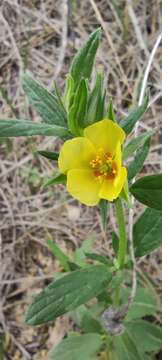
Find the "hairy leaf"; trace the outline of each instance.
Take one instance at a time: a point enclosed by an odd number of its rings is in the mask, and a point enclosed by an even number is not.
[[[74,81],[75,87],[76,88],[82,78],[89,79],[91,75],[96,54],[100,42],[101,36],[101,29],[99,28],[93,32],[89,37],[85,44],[83,46],[78,52],[75,56],[72,63],[70,71],[70,73]]]
[[[137,200],[147,206],[158,210],[162,210],[162,174],[154,174],[156,175],[151,175],[143,177],[139,179],[130,187],[130,191]]]
[[[22,82],[24,90],[26,93],[28,97],[31,104],[46,123],[66,127],[67,119],[66,113],[65,109],[61,106],[59,101],[56,96],[48,91],[42,84],[37,81],[31,76],[27,74],[26,73],[23,77]]]
[[[89,334],[71,336],[66,339],[62,340],[50,353],[49,360],[91,360],[93,355],[98,352],[102,344],[102,339],[100,335],[96,333],[87,333]]]
[[[149,254],[153,251],[162,246],[162,211],[158,211],[153,209],[147,208],[139,218],[135,224],[133,230],[133,235],[135,251],[135,256],[140,257]]]
[[[121,120],[120,125],[126,133],[127,134],[129,134],[133,129],[136,123],[144,114],[147,109],[149,100],[149,96],[147,94],[144,99],[143,104],[140,106],[139,106],[132,111],[130,113],[125,119]]]
[[[10,119],[6,120],[2,119],[1,121],[0,119],[0,137],[10,137],[31,136],[39,135],[50,136],[55,136],[64,137],[68,135],[68,131],[66,128],[54,125],[47,124],[43,123],[36,123],[31,121],[25,120],[20,120]]]
[[[26,322],[31,325],[36,325],[48,322],[49,321],[54,320],[58,317],[72,310],[85,303],[96,296],[103,291],[110,281],[111,279],[111,274],[107,270],[107,268],[103,265],[93,265],[80,270],[77,270],[53,282],[47,287],[37,296],[35,298],[32,303],[29,307],[26,317]]]

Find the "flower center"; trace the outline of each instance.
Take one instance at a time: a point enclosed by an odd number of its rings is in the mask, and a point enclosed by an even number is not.
[[[94,174],[96,178],[100,181],[104,180],[105,179],[109,180],[110,179],[114,179],[114,178],[117,174],[117,166],[115,161],[110,153],[106,153],[102,150],[104,149],[99,149],[98,154],[95,158],[90,161],[90,164],[94,171]]]

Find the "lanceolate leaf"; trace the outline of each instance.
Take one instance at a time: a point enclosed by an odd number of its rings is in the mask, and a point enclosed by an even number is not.
[[[117,120],[114,112],[112,99],[110,99],[108,106],[107,114],[107,118],[115,122],[117,122]]]
[[[147,95],[144,99],[143,104],[132,111],[130,113],[125,119],[121,120],[120,125],[126,133],[127,134],[129,134],[133,129],[136,123],[143,115],[147,109],[149,100],[149,96]]]
[[[137,200],[147,206],[158,210],[162,210],[162,174],[158,174],[156,175],[152,175],[143,177],[138,180],[131,186],[130,190],[131,192]]]
[[[157,304],[156,299],[154,294],[151,290],[146,288],[138,287],[134,301],[132,305],[129,310],[125,319],[127,321],[129,321],[143,317],[147,315],[154,315],[157,309]],[[127,303],[128,299],[130,295],[130,289],[128,288],[123,288],[121,292],[122,299],[123,303]]]
[[[103,229],[105,232],[106,230],[107,222],[108,218],[109,202],[107,200],[101,199],[99,205],[100,212],[101,218]]]
[[[46,151],[42,150],[37,151],[38,154],[42,156],[51,160],[58,160],[59,154],[60,153]]]
[[[88,91],[86,81],[85,79],[82,79],[77,89],[74,97],[73,104],[69,112],[68,119],[68,123],[70,131],[75,135],[79,135],[81,130],[84,126],[84,121],[86,113],[87,107]]]
[[[91,125],[92,124],[97,121],[101,120],[104,118],[105,108],[105,94],[103,82],[104,78],[102,73],[98,73],[97,76],[95,84],[93,89],[89,96],[87,114],[84,122],[85,126]]]
[[[0,120],[0,137],[9,137],[30,136],[40,135],[51,136],[55,136],[64,137],[68,135],[69,134],[67,128],[61,127],[59,126],[42,123],[36,123],[31,121],[23,120],[11,120],[13,119],[3,120],[4,119]]]
[[[162,331],[161,327],[153,324],[144,320],[140,320],[133,322],[126,325],[127,329],[135,343],[138,344],[138,349],[139,349],[141,353],[157,352],[161,350],[162,348]]]
[[[111,274],[107,272],[107,268],[103,265],[93,265],[83,269],[75,271],[53,282],[46,288],[37,296],[35,298],[33,302],[29,307],[26,318],[26,322],[31,325],[36,325],[44,323],[49,321],[54,320],[59,316],[72,310],[85,303],[91,299],[95,297],[102,292],[111,280]]]
[[[96,333],[87,333],[89,334],[71,336],[66,339],[65,339],[58,344],[50,353],[49,360],[91,360],[94,354],[98,352],[102,344],[102,339],[100,335]]]
[[[162,211],[159,211],[152,209],[147,208],[142,215],[137,221],[134,226],[133,231],[133,235],[135,251],[136,256],[139,257],[146,255],[157,249],[158,247],[162,246]]]
[[[143,134],[139,135],[136,139],[135,137],[132,141],[131,140],[128,144],[124,149],[123,152],[123,160],[124,160],[133,155],[136,150],[140,147],[143,146],[146,141],[147,140],[148,140],[155,131],[153,130],[150,131],[148,131]]]
[[[113,340],[114,348],[114,355],[112,356],[112,360],[143,360],[143,356],[142,355],[139,351],[138,348],[138,343],[137,345],[131,337],[128,331],[125,331],[122,335],[118,336],[114,336]]]
[[[73,102],[74,94],[74,81],[71,75],[69,74],[68,73],[66,80],[65,92],[64,96],[63,101],[65,105],[65,107],[67,111],[68,113]]]
[[[45,186],[60,184],[63,184],[61,183],[65,184],[67,180],[67,179],[66,175],[62,174],[59,175],[54,177],[46,181],[44,185]]]
[[[128,167],[128,179],[129,181],[133,178],[140,172],[149,153],[150,145],[150,139],[151,138],[147,139],[143,146],[137,150],[136,154],[133,161],[132,161]]]
[[[48,239],[47,242],[48,245],[51,251],[58,260],[65,270],[68,271],[70,270],[70,268],[69,264],[70,260],[64,253],[60,248],[52,239]]]
[[[31,104],[46,123],[66,127],[67,119],[66,113],[62,106],[61,106],[59,101],[56,96],[51,93],[40,83],[27,74],[25,74],[22,81],[23,87],[28,97]]]
[[[101,36],[101,30],[99,27],[97,30],[92,33],[89,37],[87,41],[76,55],[73,60],[71,67],[70,72],[71,75],[74,80],[75,88],[77,87],[79,83],[82,78],[89,79],[91,75],[96,54],[100,42]]]

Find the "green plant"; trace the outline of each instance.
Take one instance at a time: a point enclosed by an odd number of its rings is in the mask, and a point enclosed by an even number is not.
[[[62,183],[67,185],[69,191],[75,198],[80,198],[81,202],[99,206],[104,229],[106,225],[109,206],[114,206],[119,230],[118,234],[112,233],[112,244],[114,251],[114,260],[92,251],[92,239],[86,240],[70,259],[50,238],[48,245],[53,254],[59,261],[65,273],[48,285],[39,295],[35,297],[26,314],[26,323],[30,325],[37,325],[52,321],[63,314],[67,313],[79,327],[81,331],[71,333],[54,349],[49,353],[49,359],[70,360],[74,359],[83,360],[97,359],[126,360],[155,359],[155,354],[162,348],[162,331],[160,327],[148,321],[148,316],[154,317],[156,313],[161,311],[157,304],[155,295],[150,289],[143,287],[136,273],[136,258],[149,254],[162,244],[162,173],[143,177],[136,181],[135,177],[142,168],[149,151],[151,137],[155,131],[148,131],[130,140],[129,135],[147,109],[149,98],[147,93],[141,103],[123,119],[117,119],[114,112],[112,100],[106,105],[106,95],[103,82],[103,74],[98,73],[92,89],[90,85],[90,79],[98,46],[101,38],[101,29],[96,29],[75,57],[66,80],[66,87],[63,97],[57,89],[51,93],[27,73],[23,77],[23,86],[31,104],[43,119],[42,123],[34,123],[33,121],[12,119],[6,120],[0,120],[0,137],[27,136],[43,135],[48,136],[58,136],[65,141],[60,153],[44,151],[37,151],[40,155],[53,160],[58,161],[60,173],[46,182],[46,186]],[[109,130],[108,138],[111,145],[110,153],[102,149],[91,157],[92,144],[87,140],[89,129],[99,131],[102,123],[102,129],[100,139],[102,146],[106,146],[104,140],[105,134],[103,126]],[[129,237],[126,228],[124,206],[128,207],[131,215],[133,206],[132,195],[147,207],[130,230]],[[78,182],[74,181],[74,176],[70,173],[77,170],[75,166],[79,166],[79,170],[90,171],[89,176],[94,175],[92,183],[95,189],[95,199],[87,196],[92,192],[91,187],[84,186],[84,181],[78,176]],[[35,184],[39,178],[36,171],[30,173],[30,181]],[[98,143],[97,132],[91,140]],[[106,180],[106,191],[100,188]],[[71,147],[75,144],[76,152],[71,153]],[[121,154],[123,154],[124,168],[121,164]],[[127,143],[123,143],[125,136],[129,137]],[[72,175],[73,187],[69,183]],[[128,249],[128,241],[130,245],[130,253]],[[86,141],[86,147],[82,146]],[[89,184],[87,179],[85,184]]]

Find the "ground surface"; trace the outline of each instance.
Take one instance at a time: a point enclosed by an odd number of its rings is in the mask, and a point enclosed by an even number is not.
[[[38,293],[59,269],[59,265],[50,253],[45,240],[52,237],[66,252],[70,253],[81,244],[85,238],[95,237],[94,248],[101,252],[112,254],[109,236],[111,225],[115,225],[112,211],[106,235],[103,233],[97,209],[88,209],[70,198],[63,187],[43,189],[43,178],[49,176],[55,171],[54,164],[35,155],[35,149],[57,150],[59,143],[57,139],[38,137],[34,139],[16,139],[3,141],[0,145],[0,224],[1,262],[0,331],[5,334],[5,359],[19,360],[23,359],[46,360],[49,348],[58,342],[72,326],[66,316],[57,321],[55,327],[47,326],[32,328],[24,325],[24,313],[31,300],[31,295]],[[53,0],[0,0],[0,90],[1,94],[0,105],[1,118],[31,118],[37,121],[38,117],[29,106],[21,87],[21,75],[24,69],[29,69],[35,77],[50,86],[52,79],[56,80],[62,89],[71,58],[92,30],[101,25],[103,29],[102,43],[97,56],[97,65],[104,68],[106,76],[106,84],[108,95],[113,97],[116,112],[120,117],[134,104],[138,102],[138,91],[140,80],[144,72],[151,51],[161,30],[162,18],[162,0],[152,0],[119,1],[115,0],[83,0],[79,1]],[[162,170],[162,119],[162,56],[161,45],[158,49],[150,73],[148,83],[151,93],[151,105],[138,130],[158,128],[152,142],[151,152],[141,173],[154,173]],[[160,261],[162,257],[162,251],[157,251],[149,259],[145,259],[138,265],[144,267],[151,276],[159,294],[162,280]],[[136,217],[142,209],[137,208]]]

